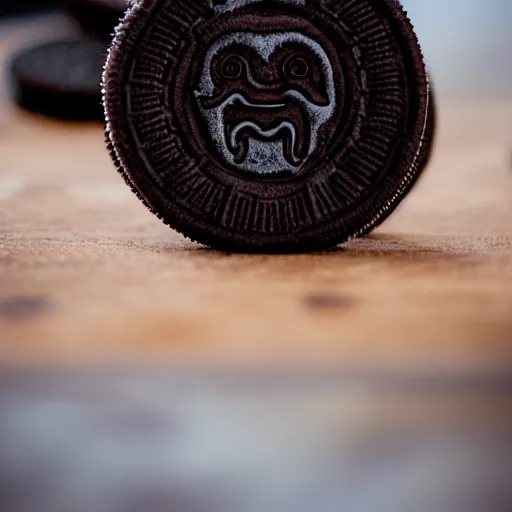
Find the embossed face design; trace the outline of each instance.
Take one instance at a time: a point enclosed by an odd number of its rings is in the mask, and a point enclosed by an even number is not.
[[[211,45],[204,60],[198,89],[195,93],[200,111],[207,125],[208,133],[220,156],[225,162],[239,169],[253,173],[266,174],[287,171],[296,172],[317,147],[320,128],[333,116],[335,105],[335,93],[332,67],[325,52],[317,42],[299,33],[270,33],[236,32],[220,38]]]

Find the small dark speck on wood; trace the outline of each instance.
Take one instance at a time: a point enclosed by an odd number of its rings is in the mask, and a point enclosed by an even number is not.
[[[305,297],[304,302],[306,306],[312,309],[348,309],[354,306],[356,302],[355,298],[347,296],[343,296],[332,294],[313,294]]]
[[[0,318],[5,318],[15,320],[20,320],[41,315],[50,310],[50,302],[45,297],[30,296],[13,297],[0,299]]]

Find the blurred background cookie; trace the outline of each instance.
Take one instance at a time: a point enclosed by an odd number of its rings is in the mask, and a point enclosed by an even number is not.
[[[113,33],[114,27],[118,24],[126,9],[128,4],[127,0],[62,0],[62,5],[64,9],[76,22],[85,34],[104,40],[110,40]]]
[[[0,18],[6,16],[17,15],[57,8],[58,4],[58,0],[24,0],[20,1],[8,0],[2,0],[0,3]]]
[[[60,41],[42,44],[23,50],[12,59],[11,66],[15,99],[19,105],[29,110],[64,119],[77,120],[101,120],[103,115],[100,80],[108,46],[98,41]]]

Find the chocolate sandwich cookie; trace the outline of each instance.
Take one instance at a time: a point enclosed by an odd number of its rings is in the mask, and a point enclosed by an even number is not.
[[[113,159],[132,190],[165,223],[194,240],[224,251],[296,252],[328,248],[370,231],[392,212],[417,179],[428,160],[434,132],[434,105],[420,48],[411,23],[397,0],[196,0],[140,0],[133,5],[113,43],[104,75],[106,130]]]
[[[78,23],[84,32],[104,40],[111,40],[115,26],[119,23],[128,6],[128,0],[61,0],[62,5],[66,12],[70,14]]]
[[[23,51],[13,58],[11,68],[14,84],[15,98],[21,107],[50,116],[73,120],[104,120],[101,90],[101,78],[108,48],[105,44],[97,42],[69,41],[60,41],[40,45]]]

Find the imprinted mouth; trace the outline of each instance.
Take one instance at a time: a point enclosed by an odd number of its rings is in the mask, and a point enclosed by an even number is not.
[[[254,122],[246,121],[237,125],[231,133],[228,146],[231,152],[234,154],[236,163],[243,163],[247,155],[248,149],[248,141],[250,137],[263,141],[267,140],[270,141],[280,139],[284,141],[284,153],[289,163],[296,166],[300,165],[302,159],[297,154],[297,139],[295,126],[291,123],[287,121],[282,121],[277,127],[266,130],[264,130]]]
[[[233,94],[220,105],[212,108],[223,108],[224,135],[227,147],[233,155],[235,163],[242,164],[248,156],[250,139],[254,139],[263,142],[282,141],[284,159],[292,166],[299,167],[308,155],[310,144],[310,128],[308,124],[308,114],[301,102],[292,97],[288,97],[278,93],[275,98],[267,95],[264,102],[249,101],[239,94]],[[212,106],[211,102],[205,102],[205,108],[208,103]]]

